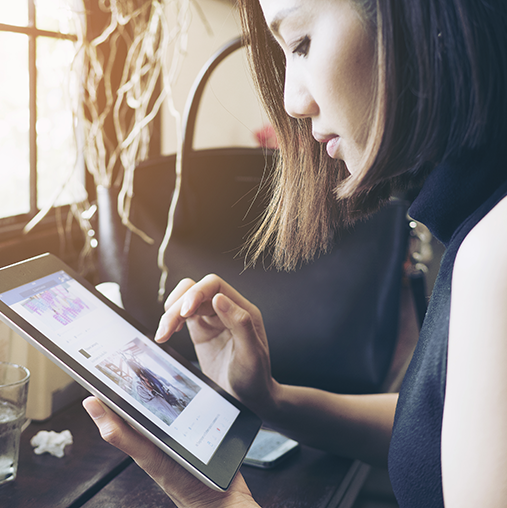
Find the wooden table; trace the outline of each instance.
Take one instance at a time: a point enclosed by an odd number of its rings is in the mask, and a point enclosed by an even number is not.
[[[0,507],[8,508],[158,508],[175,506],[152,479],[127,456],[102,440],[97,429],[80,404],[76,402],[47,421],[32,423],[22,434],[18,475],[15,481],[0,487]],[[264,470],[243,466],[242,472],[255,498],[263,507],[314,508],[350,507],[368,472],[368,467],[358,462],[338,457],[303,446],[300,451],[273,470]],[[58,432],[69,428],[74,438],[74,443],[66,447],[64,457],[60,459],[47,454],[35,455],[29,441],[40,430],[53,430]]]

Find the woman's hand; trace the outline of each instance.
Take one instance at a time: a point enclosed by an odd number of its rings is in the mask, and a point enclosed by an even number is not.
[[[188,279],[183,280],[169,296],[156,338],[157,342],[163,342],[187,323],[203,370],[225,389],[255,409],[268,400],[268,395],[274,392],[274,382],[271,377],[268,347],[260,311],[218,277],[208,276],[198,283]],[[90,397],[82,403],[99,429],[103,439],[131,456],[161,487],[178,506],[189,508],[204,506],[209,507],[245,507],[258,506],[254,501],[241,475],[237,475],[228,491],[224,494],[211,490],[184,469],[156,446],[126,423],[96,398]]]
[[[150,475],[174,502],[178,507],[193,508],[203,507],[210,508],[236,508],[259,507],[252,498],[249,490],[240,474],[236,476],[227,492],[223,493],[212,490],[194,477],[147,439],[127,424],[111,410],[94,397],[90,397],[83,401],[83,405],[97,426],[103,439],[132,457],[138,465]]]
[[[208,275],[197,283],[190,279],[182,280],[169,296],[165,305],[166,311],[162,318],[155,338],[156,342],[164,342],[170,338],[173,333],[180,330],[187,323],[202,370],[223,388],[238,398],[258,414],[265,413],[273,402],[277,385],[272,377],[267,340],[261,314],[259,310],[229,285],[216,275]]]

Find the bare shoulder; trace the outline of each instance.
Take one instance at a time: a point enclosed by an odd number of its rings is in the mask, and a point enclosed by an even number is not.
[[[477,383],[480,376],[484,393],[493,391],[498,386],[507,387],[507,371],[505,367],[507,360],[507,200],[505,197],[474,227],[462,244],[457,256],[453,273],[449,335],[448,381],[452,383],[452,379],[460,379],[458,386],[463,386],[464,379],[473,370],[479,376],[466,379]]]
[[[504,198],[474,227],[462,244],[457,256],[453,273],[449,332],[447,377],[442,436],[442,471],[445,506],[464,508],[480,506],[503,507],[507,498],[507,461],[507,440],[505,436],[507,421],[507,315],[507,198]]]
[[[483,287],[493,285],[490,289],[501,289],[499,283],[503,281],[503,288],[507,297],[507,197],[505,197],[472,229],[461,245],[455,263],[454,278],[466,277],[469,282]]]
[[[462,244],[457,256],[453,272],[449,338],[449,373],[462,361],[470,362],[466,367],[471,369],[473,363],[486,380],[488,376],[492,384],[498,382],[498,372],[504,377],[507,358],[507,196],[497,204],[472,230]],[[502,384],[507,387],[507,375]],[[502,357],[502,363],[497,362]],[[483,361],[477,362],[480,357]]]

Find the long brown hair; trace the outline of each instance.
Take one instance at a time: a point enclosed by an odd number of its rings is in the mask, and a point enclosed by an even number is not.
[[[283,53],[267,26],[258,0],[238,0],[243,27],[249,46],[249,57],[256,85],[279,140],[279,156],[266,184],[271,185],[272,199],[246,250],[252,264],[268,250],[277,268],[292,269],[330,247],[337,226],[349,225],[378,208],[390,195],[393,189],[419,183],[438,162],[489,142],[502,142],[506,132],[507,46],[507,2],[501,0],[350,0],[366,23],[376,44],[377,63],[376,89],[370,121],[370,133],[362,168],[352,178],[343,163],[328,157],[323,146],[312,138],[310,120],[289,118],[284,109],[285,62]]]

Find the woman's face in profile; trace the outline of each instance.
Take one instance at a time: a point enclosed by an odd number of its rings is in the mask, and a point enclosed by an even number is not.
[[[343,160],[351,173],[355,171],[365,151],[368,134],[368,120],[374,93],[374,78],[377,74],[374,38],[368,31],[368,23],[362,19],[352,0],[259,0],[267,23],[284,52],[286,60],[285,95],[285,109],[290,116],[311,119],[313,134],[317,141],[324,143],[330,157]]]

